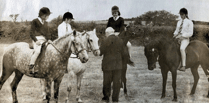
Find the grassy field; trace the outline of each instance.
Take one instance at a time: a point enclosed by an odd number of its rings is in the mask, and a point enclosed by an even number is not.
[[[136,67],[129,67],[128,65],[127,78],[128,98],[124,97],[123,91],[120,92],[119,103],[172,103],[173,95],[172,82],[170,72],[168,75],[166,98],[160,100],[162,88],[162,78],[158,64],[156,70],[150,71],[147,68],[147,62],[143,51],[143,47],[133,47],[131,54],[133,59],[136,64]],[[81,97],[84,103],[101,103],[101,98],[103,97],[102,92],[102,85],[103,75],[101,69],[101,63],[102,57],[96,57],[89,53],[90,59],[86,65],[87,70],[84,74],[84,78],[82,82],[81,93]],[[209,84],[203,70],[199,67],[200,80],[197,86],[196,94],[194,96],[190,96],[189,94],[193,84],[193,78],[191,73],[189,69],[185,72],[178,72],[177,79],[177,87],[178,103],[209,103],[209,98],[206,97],[208,90]],[[41,86],[39,80],[31,77],[24,76],[17,89],[17,96],[20,103],[41,103],[42,100],[41,95]],[[10,84],[14,75],[14,73],[6,82],[0,92],[0,103],[12,103],[12,100]],[[67,75],[65,75],[62,81],[59,92],[59,103],[63,103],[66,98],[67,94]],[[73,89],[71,94],[72,98],[71,97],[72,103],[76,103],[75,99],[76,87],[75,82],[73,85]],[[0,44],[0,66],[1,64],[2,56],[4,48],[9,44]],[[1,72],[1,67],[0,70]]]

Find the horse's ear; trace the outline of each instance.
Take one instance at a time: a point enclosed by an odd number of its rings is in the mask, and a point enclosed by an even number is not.
[[[144,38],[143,42],[144,46],[148,45],[150,41],[150,37],[144,37]]]
[[[85,30],[82,34],[83,37],[86,33],[86,32]]]
[[[75,37],[76,35],[76,31],[74,29],[73,34]]]
[[[96,33],[96,28],[94,28],[93,31],[94,32]]]

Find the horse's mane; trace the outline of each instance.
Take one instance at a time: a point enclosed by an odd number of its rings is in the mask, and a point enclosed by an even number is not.
[[[54,40],[54,44],[56,45],[57,44],[61,41],[66,38],[70,35],[72,34],[68,34],[68,35],[63,36]]]
[[[154,34],[150,35],[146,36],[148,35],[145,36],[150,38],[148,42],[149,42],[150,45],[155,45],[160,43],[164,43],[162,45],[166,44],[170,44],[174,42],[173,37],[171,34]]]

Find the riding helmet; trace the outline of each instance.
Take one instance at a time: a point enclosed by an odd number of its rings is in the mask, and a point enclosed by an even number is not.
[[[43,15],[50,15],[51,13],[49,9],[50,8],[44,7],[42,7],[39,11],[39,17]]]
[[[64,22],[66,18],[69,19],[74,19],[72,13],[68,12],[66,12],[63,16],[63,20]]]
[[[179,13],[182,13],[187,15],[188,13],[187,9],[185,8],[181,8],[183,9],[180,9]]]
[[[120,14],[119,7],[117,6],[113,6],[111,10],[112,10],[112,14],[114,12],[118,12],[119,16]]]

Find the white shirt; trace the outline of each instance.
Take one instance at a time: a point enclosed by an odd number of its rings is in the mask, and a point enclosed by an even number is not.
[[[192,36],[193,34],[193,22],[190,20],[186,18],[185,18],[183,22],[182,29],[180,33],[182,33],[182,36],[188,38]],[[182,22],[182,19],[178,21],[176,29],[174,33],[174,36],[178,34],[179,32],[180,26]]]
[[[120,16],[118,16],[117,15],[116,20],[114,16],[113,18],[115,21],[119,19]]]
[[[44,24],[41,18],[39,16],[38,19],[41,23],[42,24]]]
[[[73,32],[73,31],[70,24],[65,24],[67,23],[63,22],[58,26],[58,37],[60,37],[65,36],[65,35]],[[66,26],[68,30],[67,32],[66,30]]]

